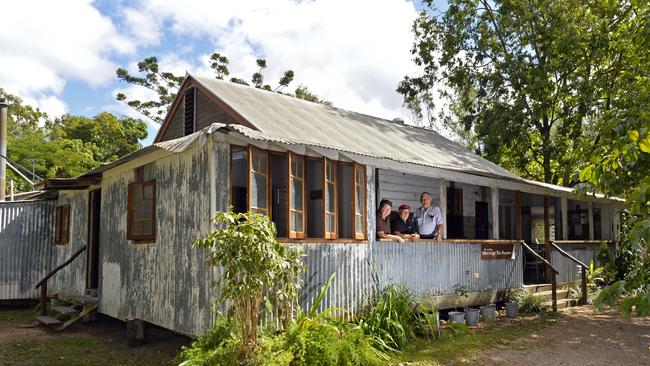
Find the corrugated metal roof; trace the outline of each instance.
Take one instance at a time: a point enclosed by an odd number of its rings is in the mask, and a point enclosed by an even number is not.
[[[467,150],[463,147],[433,131],[413,126],[395,123],[385,119],[306,101],[296,98],[224,81],[190,75],[195,80],[239,113],[259,130],[261,138],[279,142],[311,145],[401,162],[412,163],[480,175],[492,176],[519,181],[523,179],[503,168]],[[256,131],[238,126],[237,130],[252,138],[256,137]]]

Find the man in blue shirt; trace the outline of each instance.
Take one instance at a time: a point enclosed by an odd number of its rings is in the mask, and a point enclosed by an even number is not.
[[[413,218],[417,226],[418,232],[422,239],[433,239],[441,242],[444,225],[440,208],[432,206],[432,198],[431,194],[427,192],[423,192],[420,196],[422,207],[415,210]]]

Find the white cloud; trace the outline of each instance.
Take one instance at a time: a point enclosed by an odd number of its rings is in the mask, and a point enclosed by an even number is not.
[[[413,39],[411,26],[418,13],[411,1],[402,0],[385,0],[380,2],[369,0],[350,1],[340,0],[293,1],[289,0],[223,2],[207,1],[180,2],[169,0],[146,0],[137,8],[129,9],[131,13],[140,12],[165,25],[178,36],[187,40],[207,38],[213,42],[215,49],[229,57],[231,74],[248,79],[256,71],[255,58],[262,57],[266,59],[269,67],[265,72],[266,82],[275,86],[283,71],[290,68],[297,74],[291,88],[304,84],[312,91],[339,107],[388,118],[401,116],[406,119],[406,114],[402,107],[402,97],[395,90],[403,76],[416,71],[410,52]],[[179,54],[173,65],[194,66],[190,72],[211,74],[205,54],[200,63]]]
[[[0,85],[9,92],[35,102],[37,106],[54,114],[64,112],[68,109],[59,98],[68,79],[78,80],[93,86],[101,85],[114,78],[115,65],[110,61],[109,56],[114,53],[129,54],[135,50],[135,43],[119,35],[112,21],[94,8],[91,1],[22,1],[5,2],[2,6],[2,31],[0,35]]]

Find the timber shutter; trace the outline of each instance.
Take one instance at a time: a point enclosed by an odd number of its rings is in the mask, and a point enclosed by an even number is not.
[[[70,213],[70,204],[67,204],[56,207],[55,216],[55,244],[67,244],[69,241],[69,229],[70,223],[69,219]]]
[[[186,136],[195,132],[196,122],[195,108],[196,104],[195,97],[195,93],[196,89],[192,87],[188,89],[184,92],[184,135]]]

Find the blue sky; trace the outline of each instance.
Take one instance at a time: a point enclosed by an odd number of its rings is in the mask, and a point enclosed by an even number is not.
[[[297,74],[291,88],[302,84],[339,107],[388,118],[401,117],[408,121],[408,114],[401,106],[401,97],[394,91],[403,75],[417,73],[409,52],[412,42],[411,25],[422,5],[405,0],[357,1],[331,0],[299,1],[283,0],[234,2],[230,1],[176,1],[154,0],[130,1],[23,1],[3,4],[3,14],[14,14],[2,28],[13,30],[0,32],[0,86],[54,116],[66,113],[91,116],[103,111],[136,117],[142,117],[126,106],[116,101],[114,95],[119,91],[140,98],[147,98],[147,91],[118,82],[114,73],[116,67],[126,67],[135,72],[135,63],[147,56],[158,55],[162,68],[181,75],[188,71],[199,74],[212,75],[206,58],[215,50],[230,57],[232,75],[248,79],[256,69],[255,58],[266,58],[269,66],[264,75],[271,84],[276,83],[283,71],[291,67]],[[159,127],[149,120],[150,137],[143,143],[149,143]]]

